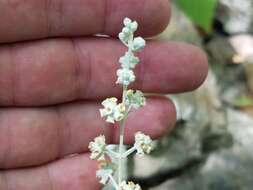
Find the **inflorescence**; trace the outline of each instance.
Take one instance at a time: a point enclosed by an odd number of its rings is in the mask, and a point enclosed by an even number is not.
[[[128,89],[128,86],[135,81],[136,77],[133,71],[136,65],[140,62],[139,58],[135,56],[135,52],[142,50],[146,44],[145,40],[141,37],[134,37],[134,32],[138,29],[138,24],[136,21],[132,21],[128,18],[124,18],[124,27],[118,36],[121,41],[129,50],[118,60],[121,66],[117,71],[117,79],[116,83],[123,86],[122,102],[118,103],[118,99],[114,97],[105,99],[102,103],[103,108],[99,110],[101,117],[105,117],[106,122],[113,123],[118,122],[120,127],[119,142],[120,140],[118,151],[115,151],[112,145],[107,145],[104,134],[97,137],[88,145],[91,152],[90,158],[99,162],[99,168],[96,173],[97,176],[102,184],[106,185],[110,182],[116,190],[141,190],[140,186],[131,182],[127,182],[122,179],[122,160],[134,152],[138,155],[141,156],[145,154],[149,154],[153,148],[153,146],[151,138],[141,132],[137,132],[135,135],[135,141],[134,146],[125,151],[123,148],[125,121],[132,110],[145,106],[145,99],[144,95],[141,91],[137,90]],[[114,179],[117,173],[118,180]]]

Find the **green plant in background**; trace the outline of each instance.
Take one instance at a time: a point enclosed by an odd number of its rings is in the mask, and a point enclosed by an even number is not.
[[[253,106],[253,101],[252,97],[244,95],[243,95],[239,97],[234,101],[234,106],[238,107],[242,107]]]
[[[207,32],[211,32],[212,28],[212,25],[214,17],[216,6],[218,2],[218,0],[176,0],[175,2],[179,7],[181,9],[185,12],[186,15],[190,17],[194,23],[202,28]]]

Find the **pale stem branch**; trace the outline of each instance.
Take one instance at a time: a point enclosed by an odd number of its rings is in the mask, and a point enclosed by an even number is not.
[[[119,153],[114,151],[110,149],[106,149],[106,152],[108,156],[112,156],[113,158],[117,158],[117,160],[120,156]]]
[[[119,136],[120,140],[119,149],[119,154],[118,167],[119,171],[118,169],[118,184],[120,184],[122,180],[122,156],[121,156],[123,153],[123,148],[124,144],[123,146],[124,138],[124,120],[123,120],[120,126],[120,138]]]
[[[119,187],[112,175],[110,173],[109,177],[112,183],[112,184],[115,188],[117,190],[119,189]]]
[[[124,153],[123,153],[122,157],[125,158],[127,157],[135,151],[136,151],[136,147],[134,145],[133,147],[129,149]]]
[[[127,115],[127,113],[124,117],[124,118],[120,124],[120,128],[119,143],[120,141],[119,148],[119,156],[120,154],[118,161],[118,184],[120,184],[122,180],[122,156],[123,152],[124,134],[125,122]],[[122,99],[123,105],[125,102],[125,98],[127,90],[127,86],[124,85],[123,88],[123,92]]]

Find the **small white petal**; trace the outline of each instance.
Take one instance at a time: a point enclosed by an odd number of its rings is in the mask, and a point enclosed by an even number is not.
[[[107,116],[106,115],[106,113],[104,109],[99,109],[101,117]]]
[[[114,117],[110,116],[108,116],[106,120],[106,122],[111,123],[115,123],[114,119],[116,119]]]

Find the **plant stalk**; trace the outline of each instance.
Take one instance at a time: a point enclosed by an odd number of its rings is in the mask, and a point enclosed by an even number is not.
[[[119,153],[120,157],[119,155],[118,171],[118,184],[120,184],[122,180],[122,174],[123,170],[122,172],[123,157],[122,159],[123,150],[124,134],[124,126],[123,123],[120,127],[120,140],[119,149]]]
[[[118,185],[120,185],[122,181],[122,176],[123,170],[122,172],[123,166],[122,168],[123,164],[123,159],[122,154],[123,156],[124,140],[124,136],[125,122],[127,115],[127,113],[124,118],[120,123],[120,127],[119,142],[119,151],[118,168]],[[127,90],[127,86],[124,85],[123,88],[122,103],[125,104],[125,98]]]

